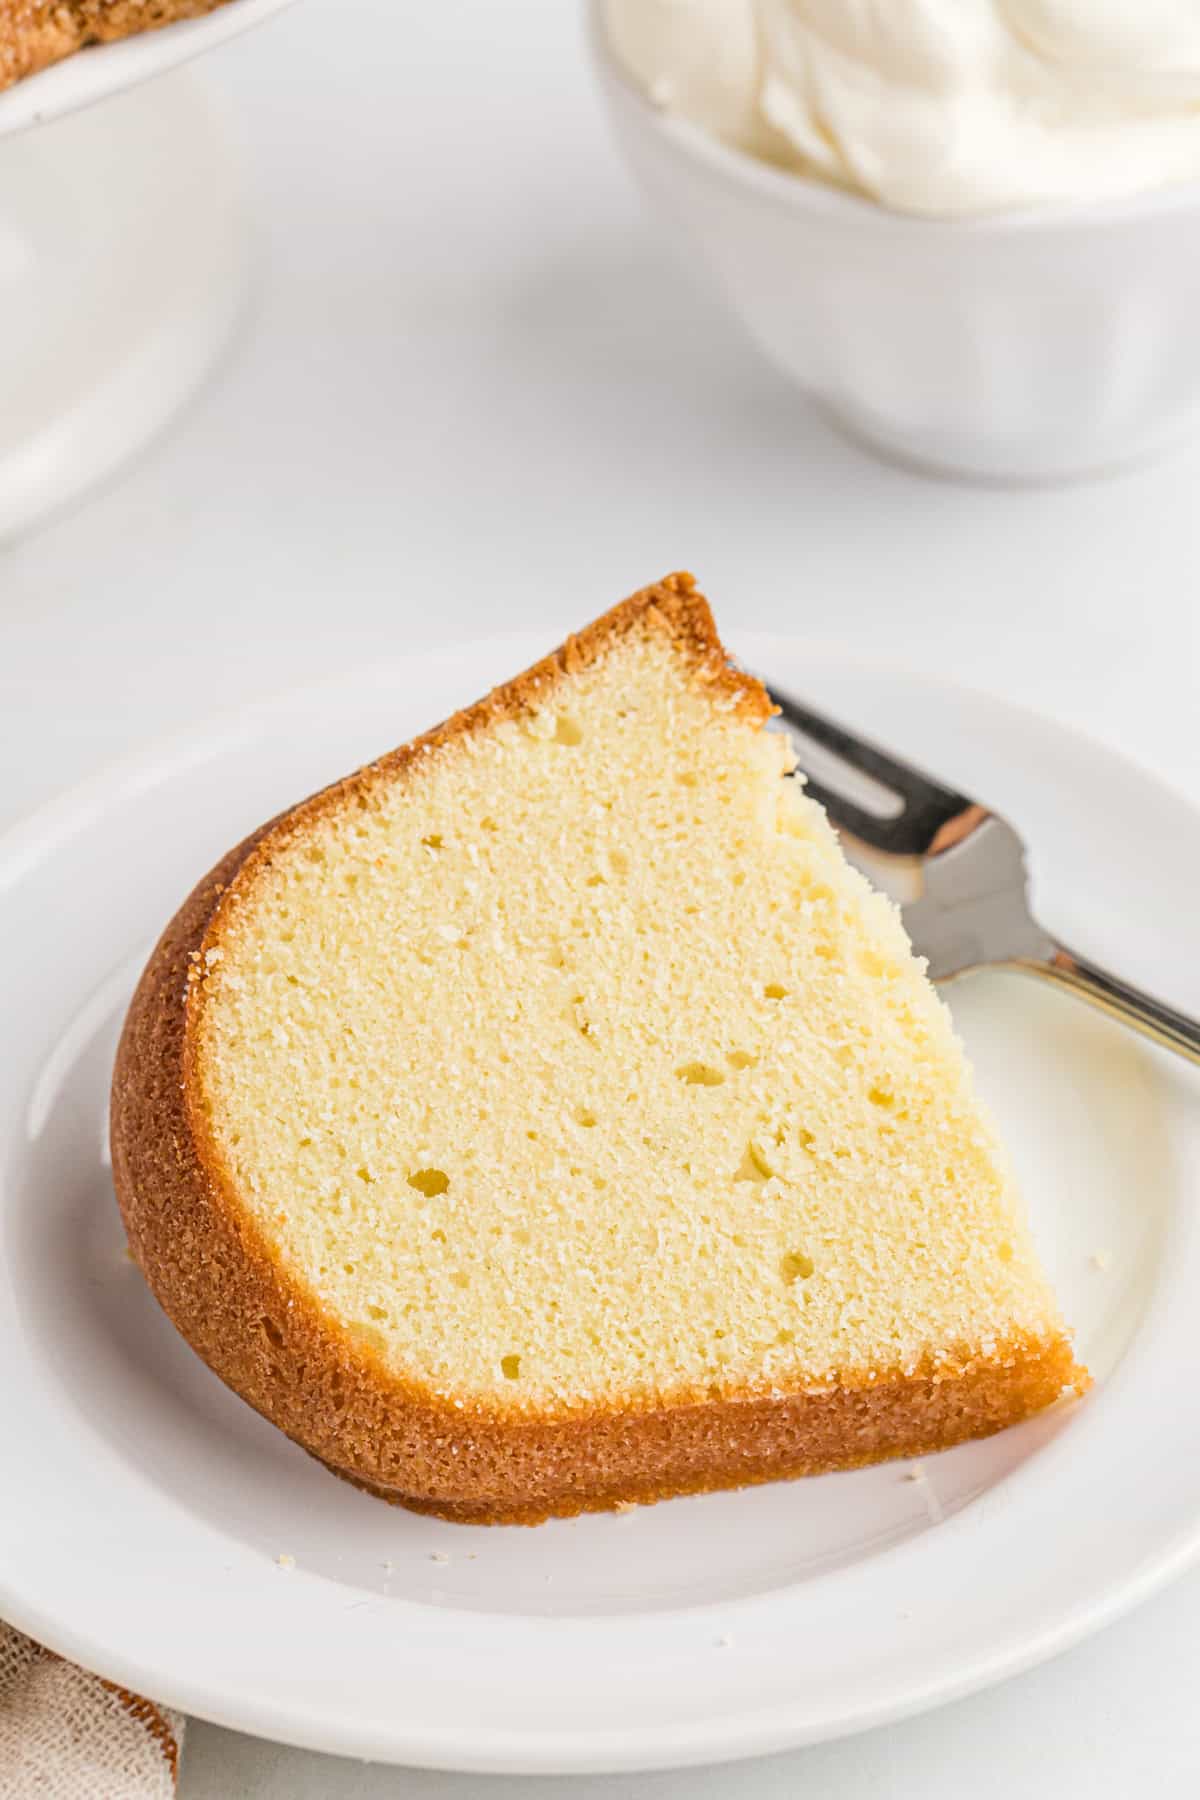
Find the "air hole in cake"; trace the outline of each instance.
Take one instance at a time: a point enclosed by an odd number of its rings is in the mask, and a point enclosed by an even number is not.
[[[795,1340],[795,1335],[793,1331],[784,1328],[779,1330],[776,1336],[775,1343],[780,1346],[785,1346],[794,1344]]]
[[[309,863],[318,865],[326,863],[326,854],[323,848],[319,846],[310,846],[305,853],[306,859]]]
[[[389,1317],[387,1310],[375,1304],[368,1304],[366,1310],[369,1317],[375,1321],[386,1321]]]
[[[444,840],[442,834],[438,833],[431,833],[420,838],[422,845],[436,851],[441,850],[444,846]]]
[[[521,1357],[517,1354],[513,1353],[502,1357],[500,1365],[503,1375],[510,1380],[515,1380],[519,1378]]]
[[[786,997],[789,990],[781,984],[772,982],[765,985],[763,991],[766,998],[773,1000],[780,1000]]]
[[[762,1152],[753,1142],[746,1145],[742,1160],[734,1176],[735,1182],[764,1182],[772,1178],[774,1173]]]
[[[612,849],[609,854],[609,862],[614,872],[620,875],[628,873],[630,863],[628,855],[622,849]]]
[[[359,1166],[356,1170],[357,1178],[365,1184],[370,1186],[373,1182],[373,1178],[365,1164]]]
[[[605,877],[601,874],[597,872],[587,878],[586,886],[593,887],[601,885],[605,885]]]
[[[799,1251],[792,1251],[784,1254],[780,1264],[780,1272],[785,1282],[790,1284],[808,1279],[814,1272],[813,1260],[806,1253]]]
[[[739,1071],[756,1066],[758,1058],[751,1053],[740,1050],[736,1050],[728,1054],[727,1059],[731,1067]]]
[[[495,820],[489,816],[486,816],[480,820],[480,828],[490,833],[498,833],[499,827]]]
[[[445,1231],[440,1228],[436,1228],[431,1234],[431,1240],[446,1244],[448,1240]]]
[[[436,1168],[425,1168],[414,1171],[407,1179],[407,1183],[426,1197],[433,1198],[447,1191],[449,1184],[449,1177],[443,1170]]]
[[[277,1348],[283,1347],[283,1334],[275,1324],[268,1318],[263,1318],[262,1323],[263,1334],[271,1344]]]
[[[998,1246],[997,1253],[998,1259],[1004,1263],[1009,1263],[1013,1260],[1014,1254],[1012,1243],[1004,1242]]]
[[[722,1085],[726,1078],[723,1072],[710,1064],[696,1061],[681,1065],[675,1069],[676,1076],[687,1085],[711,1087]]]
[[[871,1104],[882,1109],[891,1109],[895,1103],[895,1096],[888,1088],[875,1084],[868,1089],[868,1098]]]
[[[578,722],[568,714],[560,714],[557,719],[554,740],[558,744],[571,747],[579,745],[583,738],[583,731]]]
[[[589,1108],[582,1106],[576,1109],[575,1118],[576,1123],[584,1128],[594,1128],[598,1122],[596,1114]]]

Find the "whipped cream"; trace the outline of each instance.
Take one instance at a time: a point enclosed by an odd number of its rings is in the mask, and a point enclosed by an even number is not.
[[[1111,199],[1200,175],[1200,0],[607,0],[607,29],[616,56],[653,101],[753,155],[871,197],[891,209],[930,215],[967,215],[1025,206]]]

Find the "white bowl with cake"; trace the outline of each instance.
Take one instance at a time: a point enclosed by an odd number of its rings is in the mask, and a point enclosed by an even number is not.
[[[0,137],[23,131],[107,98],[183,64],[255,26],[291,4],[293,0],[87,0],[74,7],[24,7],[0,25]]]
[[[0,6],[0,544],[18,538],[63,509],[139,453],[188,404],[224,354],[244,310],[251,260],[250,219],[240,165],[224,114],[186,64],[281,12],[292,0],[81,0],[76,6]]]
[[[1164,47],[1138,41],[1147,70],[1132,99],[1099,120],[1031,134],[1021,125],[1023,92],[993,94],[983,122],[967,117],[968,96],[947,91],[942,112],[912,102],[924,65],[909,85],[863,69],[864,44],[836,45],[838,86],[816,54],[811,23],[789,38],[792,66],[743,71],[760,50],[727,34],[739,8],[649,4],[638,15],[592,0],[590,41],[616,140],[659,216],[702,274],[715,282],[758,346],[849,432],[886,454],[942,473],[1021,481],[1056,480],[1117,467],[1163,450],[1194,427],[1200,402],[1200,126],[1194,119],[1200,64],[1193,43],[1169,43],[1178,65],[1164,74],[1152,60]],[[928,0],[899,11],[916,44],[931,15],[950,38],[969,15],[985,44],[954,45],[960,60],[998,55],[979,0],[952,16]],[[1138,20],[1113,17],[1088,79],[1099,92],[1129,63]],[[1152,132],[1124,114],[1168,91],[1179,117],[1163,101]],[[824,15],[811,1],[760,9],[760,18]],[[703,31],[720,29],[721,58],[700,58]],[[966,140],[953,180],[947,171],[957,134]],[[691,33],[681,54],[671,18]],[[1049,117],[1058,99],[1035,94]],[[819,18],[821,32],[852,31]]]

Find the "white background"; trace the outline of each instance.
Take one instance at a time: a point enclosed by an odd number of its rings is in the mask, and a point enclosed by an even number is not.
[[[1200,800],[1199,444],[1143,472],[1073,488],[1011,492],[932,483],[877,464],[842,441],[748,349],[700,284],[664,252],[607,140],[584,61],[578,10],[566,0],[454,0],[419,8],[392,0],[311,0],[208,59],[202,78],[227,98],[260,222],[261,263],[255,306],[231,360],[172,436],[110,490],[0,559],[0,827],[124,749],[240,700],[422,644],[506,628],[544,627],[548,645],[635,586],[678,565],[695,568],[725,624],[841,641],[1017,698],[1106,738]],[[193,1726],[185,1766],[183,1800],[372,1800],[400,1794],[424,1800],[733,1800],[817,1794],[825,1800],[1010,1796],[1195,1796],[1200,1762],[1200,1573],[1087,1646],[990,1694],[853,1741],[737,1769],[558,1783],[410,1774],[321,1759]]]

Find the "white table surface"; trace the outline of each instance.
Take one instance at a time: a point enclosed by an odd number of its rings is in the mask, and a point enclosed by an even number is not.
[[[1110,740],[1200,800],[1199,444],[1145,471],[1090,485],[1026,493],[937,484],[877,464],[843,442],[747,348],[711,299],[665,256],[607,140],[583,60],[577,9],[566,0],[457,0],[417,9],[388,0],[312,0],[209,58],[203,79],[226,95],[244,146],[263,242],[257,303],[233,358],[172,436],[110,490],[0,558],[0,827],[121,751],[239,700],[425,643],[505,628],[544,627],[548,644],[645,579],[691,565],[717,601],[722,623],[831,638],[1015,697]],[[192,1726],[182,1787],[183,1800],[474,1799],[760,1800],[811,1791],[826,1800],[974,1795],[1194,1796],[1200,1767],[1200,1572],[1088,1645],[993,1692],[859,1739],[753,1765],[690,1774],[537,1783],[371,1770]]]

